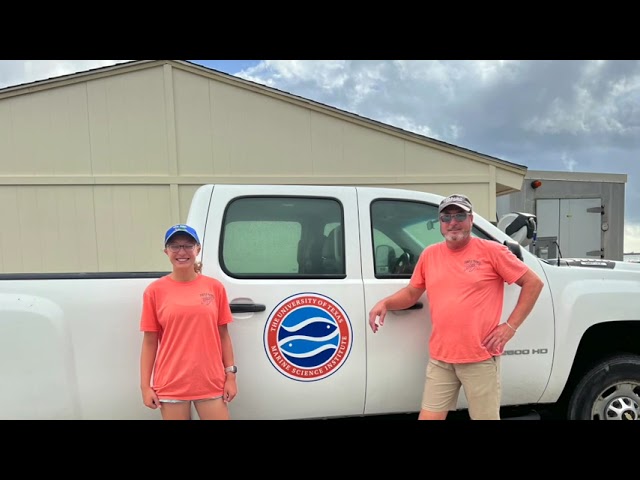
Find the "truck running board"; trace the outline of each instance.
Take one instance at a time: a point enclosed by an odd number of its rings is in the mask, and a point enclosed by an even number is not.
[[[523,415],[519,416],[507,417],[503,417],[502,420],[541,420],[541,415],[536,412],[530,412],[530,413]]]

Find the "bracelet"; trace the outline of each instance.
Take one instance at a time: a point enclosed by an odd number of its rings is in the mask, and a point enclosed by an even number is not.
[[[508,322],[507,320],[505,323],[505,324],[511,328],[514,332],[517,332],[517,329],[511,326]]]

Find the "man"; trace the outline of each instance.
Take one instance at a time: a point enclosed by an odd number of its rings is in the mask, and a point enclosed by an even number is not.
[[[383,325],[387,311],[408,308],[426,291],[429,301],[432,324],[432,332],[429,341],[430,356],[426,371],[426,378],[419,420],[445,420],[449,411],[455,409],[460,389],[464,387],[471,419],[500,419],[500,358],[505,346],[531,311],[543,287],[541,279],[503,244],[470,236],[473,223],[473,208],[468,196],[454,194],[442,200],[439,206],[440,229],[445,241],[426,247],[418,261],[408,286],[380,301],[370,310],[369,323],[374,333]],[[515,283],[522,288],[517,303],[506,322],[500,324],[505,283]]]

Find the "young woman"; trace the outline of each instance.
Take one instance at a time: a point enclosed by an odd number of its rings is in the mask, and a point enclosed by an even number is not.
[[[224,286],[218,280],[201,274],[202,265],[196,259],[201,249],[199,238],[195,230],[187,225],[180,224],[169,228],[165,235],[165,252],[173,267],[171,273],[152,282],[144,291],[140,329],[143,333],[140,366],[141,390],[144,404],[153,410],[159,407],[163,420],[191,420],[191,406],[194,405],[199,418],[203,420],[229,420],[229,413],[227,405],[236,396],[237,390],[233,348],[227,325],[233,320]]]

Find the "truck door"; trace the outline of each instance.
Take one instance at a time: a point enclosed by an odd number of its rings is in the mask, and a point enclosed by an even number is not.
[[[362,263],[366,310],[367,314],[379,300],[394,293],[408,284],[413,269],[423,249],[429,244],[441,241],[442,237],[439,230],[437,207],[424,202],[424,193],[386,190],[382,196],[379,191],[358,189],[362,243]],[[404,311],[391,311],[387,313],[383,327],[375,334],[367,328],[367,381],[365,414],[386,414],[402,412],[414,412],[420,409],[428,351],[428,342],[431,329],[428,301],[424,293],[414,307]]]
[[[229,326],[239,371],[237,375],[238,395],[230,405],[233,419],[290,419],[360,415],[364,412],[366,319],[360,260],[360,247],[355,189],[312,186],[232,186],[218,185],[213,188],[204,235],[202,257],[204,273],[222,281],[226,288],[235,321]]]
[[[362,244],[362,264],[366,309],[367,313],[380,300],[407,285],[416,263],[423,249],[432,244],[442,242],[437,209],[439,198],[426,193],[359,189],[358,196]],[[424,384],[431,322],[427,297],[425,293],[413,307],[404,311],[388,312],[384,325],[375,335],[367,328],[367,380],[365,414],[378,414],[419,411]],[[531,403],[540,399],[549,378],[553,352],[554,318],[549,289],[545,288],[528,319],[508,345],[502,360],[503,392],[503,405]],[[518,285],[505,285],[504,307],[502,321],[506,319],[516,303],[520,290]],[[471,234],[476,237],[497,240],[489,235],[498,230],[487,221],[476,216]],[[530,252],[523,251],[525,262],[544,279],[544,275],[537,259]],[[457,408],[467,408],[467,399],[461,390]]]

